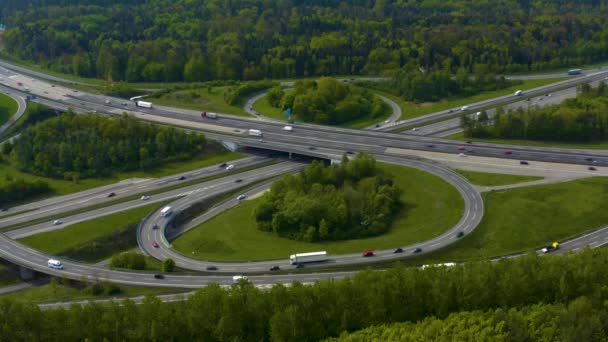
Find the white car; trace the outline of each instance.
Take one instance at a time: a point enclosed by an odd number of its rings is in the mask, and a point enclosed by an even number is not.
[[[53,223],[53,225],[59,225],[63,223],[61,220],[54,220]]]
[[[150,196],[145,195],[141,197],[141,200],[146,200],[150,199]]]
[[[235,166],[233,164],[229,164],[226,168],[226,170],[230,170],[234,169]]]
[[[462,111],[465,111],[469,109],[469,106],[465,106],[467,105],[463,106],[459,109]]]
[[[241,280],[248,281],[248,278],[246,276],[242,275],[235,275],[237,276],[233,276],[233,283],[237,283]]]
[[[459,152],[458,157],[466,157],[466,154],[462,153],[460,153]]]
[[[245,199],[246,197],[246,195],[243,194],[239,195],[235,198],[240,201],[241,200]]]
[[[417,131],[418,129],[419,128],[416,127],[412,128],[412,131]]]
[[[293,131],[293,127],[291,126],[284,126],[283,129],[285,131]]]

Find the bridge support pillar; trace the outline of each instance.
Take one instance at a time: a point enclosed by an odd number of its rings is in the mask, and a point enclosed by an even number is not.
[[[31,270],[31,269],[21,266],[19,266],[19,273],[22,280],[30,280],[34,278],[34,271]]]
[[[289,152],[288,159],[290,159],[291,161],[292,157],[292,152]]]

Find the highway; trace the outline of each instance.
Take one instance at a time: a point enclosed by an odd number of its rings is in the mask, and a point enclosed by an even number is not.
[[[443,179],[456,188],[464,199],[464,212],[458,223],[439,236],[430,240],[407,246],[400,245],[397,240],[393,249],[375,251],[375,257],[362,258],[360,253],[337,255],[331,255],[329,262],[307,266],[314,267],[340,266],[376,262],[380,260],[385,261],[420,255],[412,253],[419,247],[423,253],[434,251],[458,240],[457,235],[460,231],[467,235],[475,229],[483,216],[484,206],[482,198],[475,188],[463,177],[454,172],[435,164],[423,161],[384,156],[377,156],[378,161],[390,163],[418,169],[435,175]],[[233,273],[262,272],[266,271],[272,266],[277,265],[282,269],[290,269],[296,267],[289,264],[287,252],[284,259],[258,262],[220,263],[212,261],[201,261],[189,258],[169,248],[170,246],[165,237],[166,217],[162,217],[159,210],[150,216],[140,230],[140,247],[148,254],[160,260],[172,258],[179,267],[192,270],[205,271],[208,266],[216,266],[221,271]],[[214,194],[204,194],[200,197],[192,196],[175,201],[173,205],[183,208]],[[237,200],[223,202],[223,210],[238,204]],[[249,195],[262,191],[269,186],[253,190]],[[400,246],[404,252],[395,254],[394,249]],[[159,248],[152,247],[154,242],[158,242]],[[154,225],[160,228],[155,230]],[[368,247],[373,250],[373,245]]]
[[[232,141],[255,147],[318,156],[326,156],[328,151],[333,151],[339,157],[338,151],[368,151],[382,158],[392,158],[401,164],[412,160],[407,157],[407,151],[423,151],[438,155],[445,153],[456,154],[461,143],[443,139],[412,136],[382,132],[353,130],[296,123],[293,132],[284,132],[281,124],[252,119],[239,118],[221,114],[219,119],[201,122],[199,112],[162,107],[150,109],[135,108],[132,102],[106,96],[89,94],[53,85],[16,74],[8,69],[0,68],[0,74],[4,75],[11,88],[22,89],[27,86],[30,93],[38,95],[41,101],[58,108],[75,107],[81,111],[120,114],[126,111],[138,118],[152,122],[170,124],[186,128],[205,131],[209,137]],[[41,272],[76,279],[84,276],[92,280],[99,280],[127,284],[190,288],[199,287],[211,282],[226,284],[232,283],[232,278],[224,275],[168,275],[163,279],[156,279],[150,274],[109,270],[103,267],[64,260],[65,269],[61,271],[47,268],[46,263],[50,256],[27,248],[2,234],[0,238],[0,255],[7,260]],[[549,161],[576,164],[604,166],[608,165],[608,153],[604,151],[514,146],[474,143],[471,148],[476,155],[503,159]],[[456,186],[465,199],[466,212],[461,220],[462,225],[426,243],[425,251],[436,249],[447,240],[454,240],[454,234],[460,230],[468,232],[475,227],[469,225],[481,219],[482,204],[475,209],[477,191]],[[324,278],[339,278],[353,273],[346,272],[304,273],[251,276],[250,280],[255,284],[288,283],[294,280],[309,282]],[[533,90],[539,94],[551,91],[557,87],[577,84],[582,81],[594,80],[606,77],[604,71]],[[510,99],[506,97],[471,104],[471,111],[477,107],[500,103]],[[264,132],[263,141],[247,136],[246,130],[251,128],[259,129]],[[385,250],[374,258],[368,258],[366,262],[392,259],[394,255],[384,257]],[[446,180],[453,184],[460,176],[446,174]],[[445,113],[436,113],[419,122],[436,119]],[[181,201],[188,202],[189,198],[178,200],[176,208],[181,208]],[[396,151],[401,151],[402,155],[392,155]],[[410,125],[404,121],[401,125]],[[439,172],[432,168],[430,172]],[[356,259],[363,259],[357,254]]]
[[[5,123],[0,127],[0,134],[4,133],[13,123],[20,119],[25,112],[27,104],[26,103],[25,98],[16,94],[11,93],[7,88],[0,86],[0,90],[1,90],[7,95],[13,99],[17,102],[18,106],[17,112]]]

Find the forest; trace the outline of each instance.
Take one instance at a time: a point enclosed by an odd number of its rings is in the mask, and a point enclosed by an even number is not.
[[[25,129],[9,148],[2,149],[10,151],[10,156],[21,170],[38,175],[72,180],[85,178],[110,176],[114,172],[137,170],[146,170],[169,161],[190,158],[201,153],[206,144],[205,136],[199,134],[189,133],[170,127],[164,127],[143,123],[125,114],[119,118],[114,119],[96,115],[77,115],[68,110],[68,113],[38,123]]]
[[[323,77],[316,81],[308,80],[295,82],[293,93],[286,93],[279,86],[271,88],[268,92],[267,98],[271,106],[286,109],[292,110],[291,114],[297,121],[309,122],[319,124],[329,124],[336,125],[361,118],[368,117],[377,118],[390,112],[390,107],[378,97],[368,90],[340,82],[333,78]]]
[[[8,176],[4,181],[0,183],[0,207],[11,206],[18,202],[24,201],[32,198],[51,193],[52,191],[48,184],[44,181],[38,180],[32,182],[21,179],[13,179],[12,177]]]
[[[577,90],[577,97],[564,100],[559,104],[542,107],[531,105],[526,108],[520,107],[505,113],[502,109],[497,110],[496,114],[491,117],[483,113],[476,119],[469,116],[462,116],[462,122],[466,137],[534,140],[541,141],[574,142],[599,142],[608,140],[608,91],[606,83],[602,80],[596,88],[592,88],[589,84],[581,84]]]
[[[366,270],[341,280],[322,280],[310,285],[294,283],[290,286],[276,285],[270,290],[259,289],[244,281],[228,288],[212,285],[200,289],[183,303],[163,303],[157,298],[149,297],[140,305],[125,303],[75,305],[68,309],[41,310],[34,304],[25,304],[6,299],[0,301],[0,332],[3,340],[12,341],[136,340],[177,341],[316,341],[373,326],[401,322],[429,324],[426,333],[437,334],[462,331],[464,337],[474,332],[466,328],[479,326],[478,335],[492,337],[497,331],[518,341],[542,340],[549,341],[580,341],[601,340],[608,337],[608,321],[605,313],[608,296],[608,272],[603,271],[608,261],[608,249],[599,248],[561,256],[539,256],[533,253],[517,258],[498,261],[473,262],[448,268],[441,266],[418,268],[395,267],[381,271]],[[418,329],[407,330],[415,337]]]
[[[313,162],[297,175],[288,175],[273,183],[270,191],[266,193],[255,210],[255,218],[258,229],[292,239],[310,242],[359,238],[383,234],[390,228],[392,218],[400,208],[400,189],[393,185],[391,180],[380,173],[372,156],[362,153],[350,160],[344,155],[341,163],[325,167],[318,161]]]
[[[3,0],[0,20],[7,28],[2,37],[2,53],[6,56],[34,63],[59,72],[116,81],[202,81],[216,79],[246,80],[341,75],[376,75],[421,67],[427,70],[438,70],[455,74],[460,68],[472,74],[476,68],[486,68],[495,73],[509,73],[579,65],[608,59],[608,7],[605,2],[594,0],[497,0],[493,1],[433,0],[315,0],[307,1],[285,0],[202,1],[184,0]]]

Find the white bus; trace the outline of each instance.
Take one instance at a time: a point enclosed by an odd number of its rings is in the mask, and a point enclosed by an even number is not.
[[[48,267],[55,269],[59,269],[60,270],[64,268],[62,263],[58,260],[54,259],[49,259],[47,263]]]
[[[166,217],[164,216],[169,216],[171,214],[172,210],[173,209],[169,206],[164,207],[161,211],[161,216]]]
[[[253,129],[249,129],[249,135],[255,136],[259,136],[259,137],[263,136],[263,133],[259,130]]]
[[[140,101],[136,101],[136,105],[137,107],[148,108],[152,108],[153,106],[154,105],[150,102]]]

